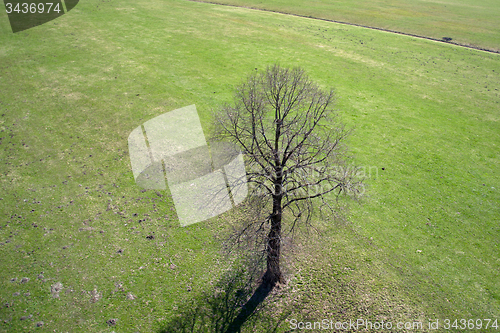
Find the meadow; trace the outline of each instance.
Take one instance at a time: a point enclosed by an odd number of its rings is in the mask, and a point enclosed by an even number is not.
[[[253,212],[244,207],[181,229],[168,191],[143,190],[134,183],[126,141],[131,130],[160,114],[195,103],[207,138],[211,132],[211,110],[232,99],[235,87],[251,73],[278,62],[284,66],[300,66],[322,87],[336,89],[338,113],[354,131],[349,140],[355,163],[365,169],[366,196],[343,213],[346,221],[316,217],[316,229],[298,236],[284,260],[289,283],[268,297],[261,312],[243,326],[243,332],[289,332],[291,320],[365,320],[424,323],[424,330],[414,326],[400,331],[423,332],[430,319],[500,319],[500,207],[499,55],[448,44],[307,18],[182,0],[95,0],[82,2],[64,17],[13,35],[5,11],[0,14],[0,332],[188,332],[192,321],[205,326],[197,331],[213,332],[213,320],[225,321],[233,319],[240,303],[252,292],[245,284],[245,262],[221,252],[221,244],[234,222]],[[498,49],[497,28],[492,36],[476,39],[485,46]],[[488,17],[491,13],[486,5],[481,13]]]

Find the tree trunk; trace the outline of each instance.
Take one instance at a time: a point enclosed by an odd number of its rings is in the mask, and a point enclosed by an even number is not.
[[[275,134],[275,144],[273,152],[274,158],[274,167],[275,175],[274,184],[273,207],[271,218],[271,227],[267,239],[267,270],[263,279],[265,283],[272,287],[277,283],[280,283],[284,281],[281,271],[280,266],[281,234],[282,208],[283,186],[283,169],[279,152],[279,147],[282,123],[278,101],[276,101],[275,116],[276,131]]]
[[[264,276],[264,282],[272,286],[273,286],[277,283],[283,283],[283,278],[280,267],[281,234],[281,229],[282,211],[281,202],[282,196],[278,195],[273,198],[273,212],[271,218],[271,227],[267,239],[267,270]]]

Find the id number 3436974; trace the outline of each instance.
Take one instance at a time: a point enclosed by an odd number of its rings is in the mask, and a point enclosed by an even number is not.
[[[9,3],[5,3],[7,14],[13,13],[21,13],[25,14],[32,13],[30,14],[40,13],[38,14],[55,12],[60,13],[62,10],[59,3],[53,4],[55,3]]]

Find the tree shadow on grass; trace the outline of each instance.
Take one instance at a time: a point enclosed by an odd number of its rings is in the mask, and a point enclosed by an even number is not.
[[[244,331],[276,332],[281,323],[287,318],[290,312],[278,313],[272,305],[272,288],[257,281],[258,271],[256,263],[252,265],[241,265],[226,272],[214,287],[188,302],[173,319],[162,326],[158,333],[169,333],[173,332],[186,333],[204,332],[217,333],[235,333]]]

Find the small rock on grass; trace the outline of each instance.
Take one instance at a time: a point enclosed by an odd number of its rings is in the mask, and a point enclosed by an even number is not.
[[[36,323],[35,326],[38,327],[42,327],[44,324],[44,322],[42,321],[40,321]]]
[[[126,297],[128,300],[134,300],[136,298],[133,294],[129,292]]]
[[[110,319],[105,322],[110,326],[115,326],[117,322],[117,319],[113,318],[114,319]]]
[[[102,294],[97,291],[97,289],[94,289],[94,290],[90,292],[91,296],[90,302],[95,303],[101,299],[102,298]]]
[[[58,282],[51,286],[51,291],[53,298],[59,298],[59,293],[63,288],[63,287],[62,283]]]

